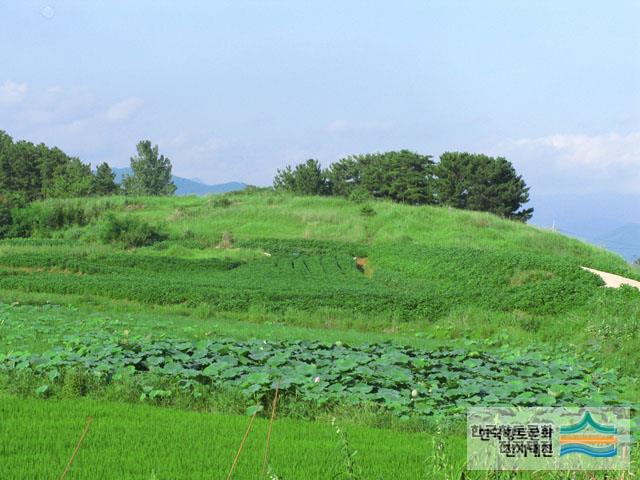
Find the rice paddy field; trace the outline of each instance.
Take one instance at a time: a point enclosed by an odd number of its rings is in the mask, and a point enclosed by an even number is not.
[[[469,479],[494,478],[624,478],[600,472],[508,473],[466,471],[465,411],[471,406],[631,405],[636,436],[640,401],[640,292],[629,287],[606,289],[598,277],[580,268],[586,266],[640,280],[640,273],[614,254],[554,233],[480,213],[372,202],[367,206],[336,198],[296,197],[265,191],[251,191],[212,197],[124,198],[36,202],[16,213],[9,239],[0,240],[0,479],[61,478],[89,416],[94,420],[67,473],[67,479],[152,478],[227,478],[242,444],[231,478],[382,478]],[[637,448],[633,451],[630,478],[637,474]],[[275,421],[270,421],[277,397]]]

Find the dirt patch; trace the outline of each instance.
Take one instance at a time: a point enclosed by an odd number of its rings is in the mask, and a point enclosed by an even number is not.
[[[368,264],[369,261],[367,257],[357,257],[355,258],[356,262],[356,266],[360,271],[364,272],[365,268],[369,265]]]
[[[373,276],[374,271],[369,261],[368,257],[354,257],[356,262],[356,268],[363,273],[365,277],[370,278]]]

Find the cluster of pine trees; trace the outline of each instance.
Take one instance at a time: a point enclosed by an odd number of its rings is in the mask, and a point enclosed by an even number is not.
[[[510,162],[503,158],[463,152],[445,152],[436,163],[432,157],[407,150],[348,156],[323,169],[317,160],[311,159],[294,167],[290,166],[278,171],[274,179],[274,189],[305,195],[335,195],[356,198],[383,198],[412,205],[439,204],[464,209],[490,212],[508,218],[525,221],[531,218],[534,209],[522,207],[529,201],[529,188]],[[0,130],[0,204],[18,206],[38,199],[111,195],[121,193],[127,195],[174,195],[176,187],[172,180],[172,162],[158,151],[158,146],[145,139],[137,144],[137,156],[132,157],[130,163],[133,174],[125,177],[119,186],[115,181],[115,175],[108,163],[103,163],[94,170],[76,157],[70,157],[57,147],[50,148],[43,144],[36,145],[27,141],[15,141],[6,133]]]
[[[6,133],[0,130],[0,194],[10,197],[19,202],[27,202],[38,199],[62,197],[76,197],[92,195],[106,195],[114,193],[118,188],[114,181],[115,177],[110,167],[105,163],[99,166],[94,175],[89,164],[82,163],[78,158],[69,156],[57,147],[50,148],[42,143],[37,145],[27,141],[15,141]]]
[[[304,195],[335,195],[356,198],[386,198],[397,202],[415,205],[440,204],[462,209],[490,212],[504,217],[522,221],[530,220],[534,208],[522,208],[529,200],[529,187],[506,158],[459,152],[448,152],[441,155],[437,163],[429,156],[406,150],[388,152],[350,156],[331,164],[329,168],[323,169],[317,160],[311,159],[294,167],[290,166],[278,171],[274,181],[274,188]]]
[[[94,173],[89,164],[84,163],[76,157],[71,157],[57,147],[51,148],[42,143],[37,145],[27,141],[14,141],[5,131],[0,131],[0,197],[6,202],[18,205],[41,199],[112,195],[120,193],[128,195],[172,195],[176,189],[171,173],[172,167],[169,159],[159,154],[157,145],[153,147],[149,140],[140,141],[137,146],[137,156],[131,158],[132,175],[126,176],[123,180],[122,185],[118,185],[115,180],[116,176],[112,169],[106,162],[98,165]]]

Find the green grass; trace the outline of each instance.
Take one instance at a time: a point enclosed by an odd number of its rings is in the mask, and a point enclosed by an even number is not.
[[[88,434],[76,457],[68,478],[88,480],[165,479],[225,479],[249,422],[249,417],[210,413],[206,414],[83,399],[42,401],[0,396],[0,474],[3,480],[57,479],[63,471],[78,441],[89,416],[94,418]],[[556,479],[589,480],[621,478],[600,473],[579,473],[545,472],[516,474],[508,473],[465,472],[466,447],[462,436],[399,432],[348,425],[337,425],[346,435],[347,445],[329,422],[310,422],[277,418],[272,429],[269,464],[279,479],[325,479],[329,478],[394,479]],[[242,479],[270,478],[261,476],[268,421],[257,418],[253,425],[233,478]],[[355,476],[349,476],[346,456],[354,453]],[[638,455],[634,449],[634,464]]]
[[[590,246],[557,233],[498,218],[489,214],[429,206],[417,207],[394,204],[390,202],[376,202],[372,204],[377,213],[374,217],[361,217],[360,205],[335,197],[297,197],[270,192],[248,193],[238,192],[227,196],[232,202],[230,207],[216,207],[216,197],[148,197],[136,198],[114,197],[103,199],[63,200],[50,200],[33,204],[31,217],[45,217],[33,234],[45,237],[97,239],[96,228],[101,215],[109,211],[157,224],[162,224],[174,239],[190,238],[211,246],[218,244],[224,231],[232,232],[237,238],[257,238],[330,240],[360,244],[405,244],[490,247],[520,250],[567,257],[606,270],[614,270],[618,273],[634,275],[633,270],[619,257],[603,249]],[[46,225],[59,225],[55,210],[69,204],[85,210],[85,226],[64,225],[56,229]],[[56,221],[48,220],[49,216],[56,217]]]
[[[95,417],[90,431],[74,463],[70,478],[85,479],[212,479],[226,477],[249,421],[249,417],[215,414],[202,414],[166,409],[87,400],[42,401],[5,397],[0,399],[0,474],[3,480],[35,478],[59,478],[80,436],[88,416]],[[272,470],[282,479],[325,479],[343,470],[337,435],[330,424],[278,419],[274,425],[270,449]],[[350,446],[358,452],[357,460],[365,478],[417,478],[415,474],[426,476],[431,436],[424,434],[412,434],[357,427],[348,429]],[[245,446],[234,479],[260,479],[268,421],[257,419]],[[462,461],[462,444],[457,442],[457,457]]]
[[[65,336],[110,333],[195,340],[224,336],[237,339],[341,341],[352,344],[391,342],[428,349],[442,345],[487,350],[532,348],[557,361],[585,359],[612,371],[622,392],[619,402],[637,405],[640,398],[640,292],[630,288],[604,289],[597,277],[580,269],[582,265],[640,279],[640,274],[616,255],[559,234],[484,214],[436,207],[413,207],[383,202],[370,202],[377,214],[363,217],[360,205],[338,198],[296,197],[269,192],[227,194],[228,206],[213,197],[116,198],[36,202],[19,214],[21,228],[32,237],[0,240],[0,354],[13,351],[44,352],[63,345]],[[99,459],[96,446],[93,463],[105,462],[107,472],[120,472],[117,478],[174,478],[179,478],[186,464],[179,457],[168,472],[156,464],[170,461],[166,452],[179,447],[163,425],[172,416],[195,446],[191,458],[202,472],[210,459],[203,454],[203,428],[221,429],[220,445],[239,441],[247,418],[119,405],[103,400],[54,401],[3,399],[6,405],[25,405],[11,425],[29,418],[49,418],[47,411],[68,409],[75,434],[91,408],[104,414],[105,431],[121,431],[115,422],[119,417],[134,438],[140,427],[129,413],[149,418],[150,435],[159,435],[168,446],[163,457],[148,443],[140,442],[145,472],[121,473],[114,447],[105,446],[105,458]],[[402,455],[417,455],[401,426],[353,414],[354,444],[362,434],[358,456],[371,449],[364,470],[381,474],[362,478],[403,478],[389,474],[408,474],[415,463]],[[143,248],[129,248],[103,235],[108,215],[149,223],[167,238]],[[464,440],[460,438],[424,461],[422,478],[445,478],[445,469],[457,480],[463,467]],[[318,432],[318,456],[339,466],[342,461],[330,426],[286,420],[298,430],[328,428],[327,446]],[[283,457],[298,468],[276,465],[280,478],[326,478],[314,474],[327,471],[313,463],[303,470],[302,454]],[[404,448],[399,464],[377,448],[389,437]],[[433,440],[432,426],[415,443],[428,452]],[[367,256],[369,263],[362,273],[356,267],[353,256]],[[222,463],[216,463],[211,479],[223,476]],[[110,478],[90,470],[79,478]],[[231,248],[220,248],[223,235],[231,239]],[[367,430],[367,424],[393,427],[385,430]],[[0,445],[5,445],[9,430],[1,430]],[[234,445],[224,459],[230,466]],[[10,455],[0,449],[0,461]]]

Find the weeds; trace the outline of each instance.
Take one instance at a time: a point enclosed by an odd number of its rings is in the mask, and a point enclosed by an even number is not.
[[[362,472],[356,460],[356,457],[358,452],[351,447],[346,433],[337,423],[335,418],[332,418],[331,424],[338,438],[338,446],[340,455],[342,459],[342,464],[343,470],[339,471],[333,478],[351,480],[363,480]]]

